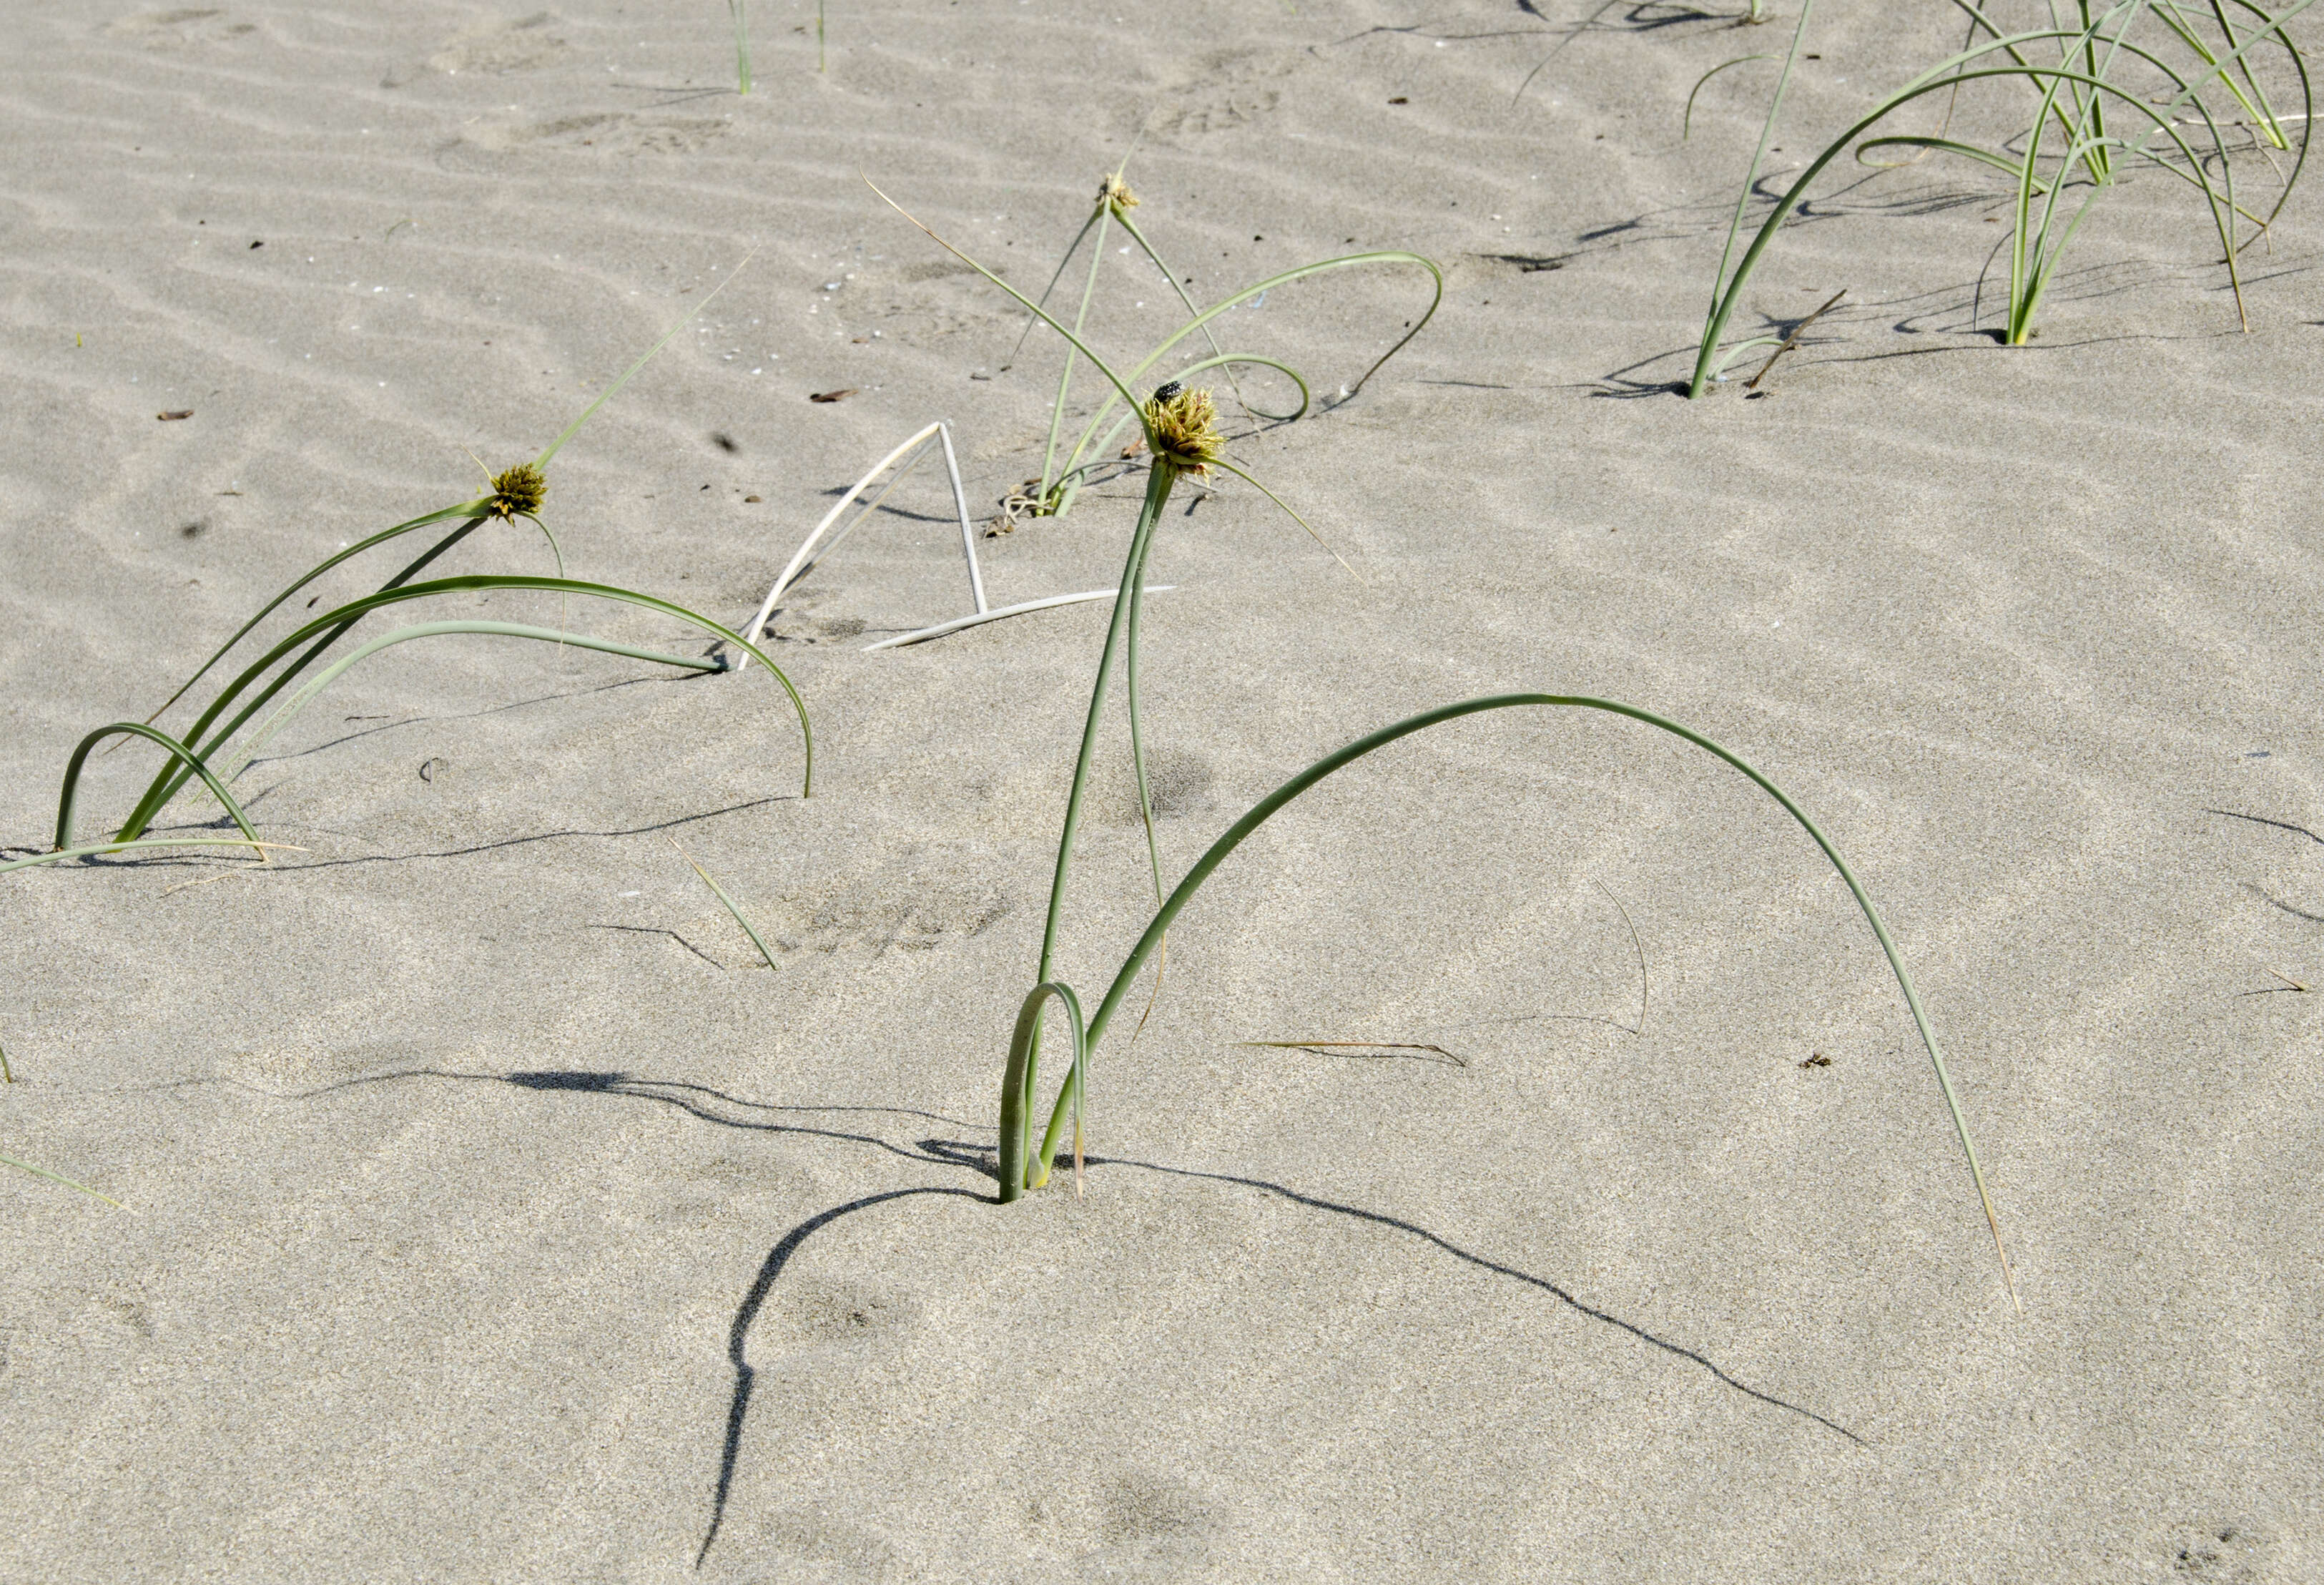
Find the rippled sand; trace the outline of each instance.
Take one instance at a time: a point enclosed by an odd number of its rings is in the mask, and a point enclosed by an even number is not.
[[[2304,194],[2251,270],[2246,337],[2181,185],[2134,181],[2091,220],[2031,348],[1991,345],[1998,179],[1963,166],[1845,173],[1773,253],[1744,315],[1784,323],[1850,289],[1755,399],[1675,400],[1765,82],[1715,79],[1682,144],[1675,111],[1703,69],[1775,36],[1617,11],[1511,100],[1578,5],[833,5],[825,75],[804,5],[753,6],[758,92],[738,98],[722,7],[43,4],[18,6],[0,76],[0,840],[45,847],[62,762],[85,731],[152,710],[246,614],[312,561],[532,455],[705,291],[750,267],[555,460],[549,514],[572,570],[742,622],[835,490],[931,417],[953,423],[979,515],[1038,466],[1056,362],[989,289],[876,201],[858,169],[960,245],[1038,285],[1137,134],[1138,218],[1199,299],[1355,243],[1442,260],[1444,311],[1358,398],[1236,446],[1361,577],[1238,483],[1172,511],[1154,557],[1145,702],[1173,871],[1290,770],[1388,718],[1466,694],[1526,687],[1623,698],[1696,725],[1763,766],[1823,820],[1886,911],[1950,1047],[2026,1301],[2014,1316],[1924,1057],[1848,894],[1774,805],[1705,755],[1620,720],[1501,714],[1408,741],[1303,799],[1232,860],[1177,928],[1152,1019],[1100,1055],[1086,1180],[996,1210],[985,1168],[1006,1033],[1032,971],[1065,782],[1106,607],[1084,604],[876,655],[861,644],[966,607],[946,491],[925,473],[784,604],[776,649],[815,713],[818,778],[803,802],[798,728],[772,684],[481,638],[435,639],[369,661],[300,718],[238,784],[281,857],[67,866],[0,879],[0,1148],[106,1189],[134,1215],[11,1173],[0,1284],[0,1578],[14,1580],[2309,1580],[2324,1569],[2319,1006],[2323,981],[2318,207]],[[1339,273],[1225,316],[1223,342],[1291,360],[1331,397],[1425,303],[1414,271]],[[1059,967],[1093,997],[1151,904],[1117,709]],[[997,603],[1113,582],[1140,482],[981,546]],[[1935,6],[1910,25],[1835,14],[1795,100],[1801,143],[1954,38]],[[1157,278],[1108,253],[1098,342],[1128,356],[1175,322]],[[537,535],[495,525],[462,546],[454,570],[547,570]],[[83,819],[119,819],[152,762],[140,747],[100,760]],[[645,612],[576,606],[570,623],[652,646],[699,643]],[[769,972],[669,838],[733,890],[777,951]],[[1448,1056],[1252,1047],[1298,1037],[1419,1042]],[[502,595],[445,612],[556,622],[553,598]]]

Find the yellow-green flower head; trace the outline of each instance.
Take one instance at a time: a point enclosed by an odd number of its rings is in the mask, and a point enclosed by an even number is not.
[[[1188,390],[1174,380],[1157,388],[1145,405],[1144,412],[1152,438],[1157,461],[1199,475],[1207,475],[1211,464],[1223,453],[1223,439],[1217,428],[1214,404],[1208,390]]]
[[[509,521],[519,515],[530,517],[537,514],[545,497],[547,482],[541,468],[531,463],[518,463],[493,478],[493,494],[488,503],[488,510],[492,515]]]
[[[1122,180],[1117,175],[1109,175],[1102,181],[1099,197],[1101,201],[1113,209],[1117,216],[1141,202]]]

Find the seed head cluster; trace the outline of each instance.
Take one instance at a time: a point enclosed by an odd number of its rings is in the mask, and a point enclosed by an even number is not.
[[[1099,196],[1100,201],[1111,209],[1117,216],[1130,209],[1139,206],[1140,200],[1118,175],[1110,175],[1102,181]]]
[[[547,482],[541,468],[531,463],[517,463],[492,479],[493,493],[488,504],[489,513],[503,520],[537,515],[545,497]]]
[[[1224,440],[1217,427],[1214,405],[1209,390],[1187,389],[1174,381],[1157,389],[1145,405],[1145,414],[1152,437],[1157,461],[1201,476],[1207,475],[1211,466],[1222,454]]]

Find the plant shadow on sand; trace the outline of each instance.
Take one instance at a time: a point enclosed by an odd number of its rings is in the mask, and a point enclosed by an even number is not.
[[[1796,315],[1755,311],[1754,335],[1781,341],[1812,317],[1815,328],[1787,354],[1782,367],[1791,375],[1818,366],[1870,364],[1902,358],[1970,353],[1992,354],[1998,331],[1990,322],[1995,293],[1983,275],[1906,296],[1844,303],[1818,318],[1814,313],[1816,287],[1803,287],[1802,307]],[[2051,304],[2095,302],[2167,287],[2189,292],[2224,293],[2228,289],[2214,265],[2173,265],[2144,260],[2099,262],[2060,273],[2047,294]],[[1631,400],[1685,394],[1684,369],[1697,349],[1691,344],[1666,348],[1593,379],[1563,385],[1601,400]],[[2118,342],[2163,343],[2227,338],[2239,334],[2233,327],[2200,326],[2174,332],[2138,330],[2043,338],[2011,350],[2016,354],[2053,353]],[[2316,260],[2303,257],[2246,277],[2246,287],[2314,272]],[[1866,348],[1849,333],[1884,330],[1921,343],[1890,349]],[[1733,382],[1738,387],[1761,359],[1742,363]]]
[[[978,1180],[975,1188],[949,1183],[910,1185],[866,1195],[825,1209],[794,1225],[771,1247],[734,1312],[726,1347],[733,1384],[709,1519],[696,1562],[706,1561],[726,1516],[757,1375],[746,1353],[749,1333],[790,1261],[813,1235],[857,1212],[909,1199],[936,1196],[990,1204],[996,1198],[985,1185],[999,1177],[994,1144],[925,1136],[903,1144],[872,1134],[795,1119],[834,1114],[932,1121],[984,1133],[988,1127],[906,1106],[788,1105],[752,1101],[706,1085],[610,1071],[521,1071],[503,1073],[414,1068],[367,1075],[299,1094],[301,1098],[392,1081],[420,1079],[499,1084],[540,1093],[598,1096],[658,1103],[723,1127],[864,1145],[918,1164],[948,1168]],[[1265,1179],[1153,1162],[1092,1154],[1084,1163],[1090,1171],[1139,1172],[1248,1190],[1417,1241],[1421,1253],[1440,1256],[1542,1293],[1578,1315],[1628,1334],[1640,1343],[1695,1366],[1731,1391],[1804,1419],[1858,1447],[1866,1440],[1831,1418],[1740,1381],[1702,1352],[1588,1302],[1565,1285],[1460,1246],[1416,1222],[1388,1213],[1321,1197]]]

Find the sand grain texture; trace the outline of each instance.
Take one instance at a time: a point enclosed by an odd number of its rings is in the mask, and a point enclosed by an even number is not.
[[[995,1209],[983,1171],[1009,1026],[1034,966],[1047,869],[1104,607],[1081,606],[872,656],[859,644],[964,607],[943,488],[923,477],[786,603],[776,648],[816,712],[818,788],[801,802],[798,727],[770,684],[475,638],[402,646],[352,672],[267,749],[239,791],[286,857],[72,866],[0,880],[0,1145],[130,1201],[134,1217],[19,1174],[0,1182],[1,1579],[14,1580],[2312,1580],[2324,1574],[2319,1024],[2324,956],[2319,228],[2307,194],[2253,268],[2244,337],[2183,188],[2133,181],[2088,226],[2033,348],[1997,349],[1972,320],[2000,179],[1935,165],[1849,181],[1781,243],[1740,314],[1777,321],[1851,288],[1757,401],[1674,399],[1764,85],[1717,79],[1682,144],[1675,109],[1734,37],[1707,23],[1592,33],[1509,105],[1572,5],[1384,3],[833,5],[829,73],[815,74],[810,7],[754,5],[756,94],[738,99],[718,5],[134,5],[51,0],[14,14],[0,89],[0,839],[43,847],[63,760],[84,731],[151,710],[256,604],[337,545],[477,490],[475,469],[526,457],[755,246],[752,267],[556,459],[548,508],[574,570],[742,622],[834,491],[929,417],[951,421],[980,506],[1037,473],[1054,367],[990,291],[871,198],[858,167],[966,248],[1037,283],[1142,123],[1139,218],[1201,298],[1356,242],[1440,258],[1451,284],[1440,320],[1356,401],[1237,447],[1364,575],[1360,584],[1243,487],[1172,512],[1154,556],[1147,688],[1166,862],[1181,870],[1249,801],[1350,736],[1462,694],[1529,687],[1621,697],[1698,726],[1765,767],[1824,821],[1887,913],[1950,1046],[2010,1235],[2027,1313],[2013,1317],[1912,1024],[1842,887],[1774,807],[1706,756],[1620,721],[1504,714],[1415,739],[1316,790],[1235,857],[1172,935],[1168,986],[1133,1052],[1125,1022],[1098,1058],[1089,1184]],[[1411,273],[1336,276],[1230,315],[1222,338],[1349,382],[1424,301]],[[1151,901],[1117,709],[1060,968],[1094,997]],[[1138,499],[1134,477],[983,546],[996,602],[1111,583]],[[1902,25],[1836,5],[1797,115],[1823,126],[1951,39],[1943,7]],[[1174,322],[1157,283],[1111,257],[1103,346],[1127,355]],[[1240,1045],[1332,1034],[1441,1043],[1466,1066]],[[779,959],[771,973],[668,845],[673,833],[751,909]],[[135,747],[99,762],[85,819],[119,819],[152,763]],[[492,526],[451,570],[548,570],[529,529]],[[572,623],[651,645],[698,643],[646,613],[606,607]],[[507,596],[444,612],[555,622],[554,598]]]

